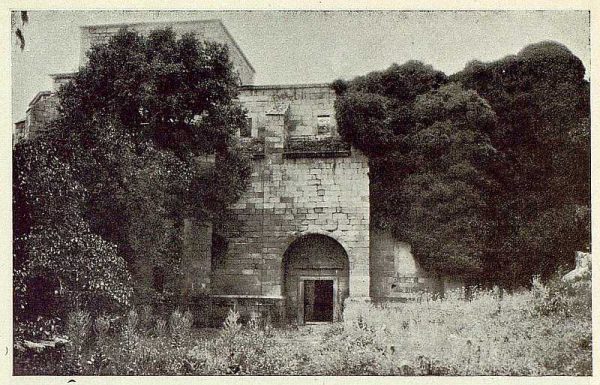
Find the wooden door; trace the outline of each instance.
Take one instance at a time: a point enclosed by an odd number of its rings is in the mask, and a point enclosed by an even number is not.
[[[297,320],[299,325],[310,323],[317,323],[338,321],[340,318],[338,314],[340,307],[338,303],[337,282],[337,277],[300,277],[298,284],[298,299]]]

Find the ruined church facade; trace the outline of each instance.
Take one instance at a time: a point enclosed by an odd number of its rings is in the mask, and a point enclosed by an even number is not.
[[[184,225],[182,259],[184,278],[182,289],[188,297],[209,299],[214,306],[235,306],[246,311],[266,313],[288,323],[302,324],[342,320],[344,304],[353,300],[409,300],[422,291],[440,292],[459,283],[423,271],[411,253],[410,245],[395,239],[388,233],[370,226],[369,166],[366,155],[341,140],[337,131],[334,106],[335,94],[327,84],[253,85],[254,69],[222,23],[218,19],[192,22],[131,24],[125,26],[142,33],[169,26],[177,33],[193,32],[201,40],[212,40],[229,46],[231,59],[240,79],[239,101],[247,111],[247,125],[238,133],[241,144],[252,156],[252,174],[249,188],[241,199],[231,207],[239,225],[230,232],[216,234],[211,225],[188,219]],[[29,133],[41,129],[56,112],[56,96],[50,92],[44,92],[31,102],[26,121]],[[125,25],[82,26],[81,60],[91,45],[105,40]],[[70,79],[70,74],[54,75],[56,87]]]

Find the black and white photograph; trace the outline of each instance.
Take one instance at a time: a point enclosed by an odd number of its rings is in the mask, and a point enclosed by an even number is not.
[[[2,182],[7,203],[6,294],[6,352],[1,348],[9,383],[30,378],[86,383],[93,376],[391,376],[395,378],[501,376],[592,380],[592,177],[591,48],[593,12],[589,8],[537,9],[414,9],[300,8],[130,9],[19,7],[17,2],[4,15],[11,20],[6,77],[10,126],[4,126],[7,180]]]

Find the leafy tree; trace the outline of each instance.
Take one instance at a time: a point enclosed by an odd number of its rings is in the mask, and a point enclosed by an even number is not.
[[[581,61],[562,45],[552,42],[542,42],[526,47],[518,54],[490,63],[472,62],[451,78],[475,90],[488,101],[498,116],[498,129],[491,137],[493,145],[504,155],[504,166],[497,169],[497,177],[502,188],[498,198],[498,238],[502,239],[490,270],[510,272],[506,278],[516,282],[528,280],[532,274],[550,275],[560,264],[571,264],[575,250],[588,249],[590,240],[590,116],[589,83],[584,79],[585,69]]]
[[[417,258],[428,268],[443,273],[471,275],[511,285],[527,283],[533,274],[551,275],[561,264],[572,263],[573,251],[590,247],[590,118],[589,84],[584,78],[585,70],[580,60],[565,47],[554,42],[544,42],[524,48],[519,54],[491,63],[472,62],[462,71],[449,78],[418,62],[410,62],[348,81],[336,81],[333,86],[339,96],[336,105],[336,114],[341,135],[369,156],[371,167],[372,224],[389,229],[399,238],[411,242]]]
[[[59,160],[55,148],[40,140],[26,141],[18,142],[14,151],[13,185],[14,253],[14,286],[15,314],[21,318],[43,315],[62,315],[65,310],[74,306],[105,309],[126,306],[131,297],[130,278],[123,259],[117,254],[115,245],[92,233],[81,212],[86,193],[81,185],[74,180],[70,168]]]
[[[250,174],[249,161],[237,150],[234,134],[244,123],[245,113],[233,99],[237,96],[238,80],[229,61],[227,46],[206,42],[199,42],[191,35],[176,36],[171,29],[152,31],[147,37],[123,29],[106,43],[94,46],[88,53],[88,62],[58,94],[60,99],[59,116],[42,138],[55,147],[58,159],[68,166],[74,179],[86,193],[82,212],[91,232],[116,245],[118,254],[123,256],[135,280],[136,298],[149,291],[153,267],[168,267],[165,282],[172,284],[165,294],[175,294],[179,283],[178,259],[181,253],[181,238],[183,218],[194,215],[198,220],[220,222],[228,205],[238,199],[246,187]]]
[[[392,209],[396,220],[392,227],[396,235],[411,242],[417,257],[421,259],[424,266],[444,274],[461,275],[481,274],[494,232],[495,223],[490,199],[496,188],[492,172],[495,164],[497,151],[491,144],[488,134],[495,129],[496,118],[494,113],[486,102],[474,92],[464,90],[457,84],[451,83],[436,90],[419,96],[413,106],[416,122],[415,127],[403,139],[408,149],[401,158],[403,163],[412,165],[413,171],[403,176],[398,193],[400,205]]]
[[[490,238],[493,233],[493,214],[487,199],[495,188],[491,174],[497,153],[489,141],[489,133],[495,129],[496,116],[485,100],[472,91],[467,91],[457,84],[448,84],[444,74],[418,62],[409,62],[401,66],[394,65],[385,71],[358,78],[350,82],[335,82],[334,87],[339,94],[336,104],[336,114],[341,135],[370,157],[371,181],[372,223],[377,227],[390,229],[396,237],[411,242],[414,253],[424,267],[443,274],[470,275],[481,272]]]
[[[410,61],[400,66],[396,64],[384,71],[370,73],[366,76],[358,77],[350,82],[339,80],[334,82],[332,87],[339,96],[343,96],[336,105],[336,118],[338,122],[340,134],[348,141],[360,149],[371,155],[382,155],[387,151],[399,146],[399,139],[404,135],[414,126],[415,122],[411,107],[417,96],[437,88],[448,81],[445,74],[417,61]]]

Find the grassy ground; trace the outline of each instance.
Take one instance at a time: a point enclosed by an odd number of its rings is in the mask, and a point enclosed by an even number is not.
[[[273,328],[256,321],[242,327],[232,311],[222,329],[192,329],[190,314],[174,313],[168,322],[157,320],[140,320],[138,314],[132,312],[118,330],[113,330],[108,322],[86,318],[85,313],[71,316],[67,333],[70,343],[54,354],[15,350],[15,374],[152,375],[514,375],[591,375],[591,283],[589,279],[573,284],[566,284],[555,281],[547,285],[536,283],[531,291],[502,296],[497,292],[477,292],[467,300],[454,293],[439,301],[426,298],[419,302],[384,306],[353,302],[346,303],[344,323],[298,328]]]

